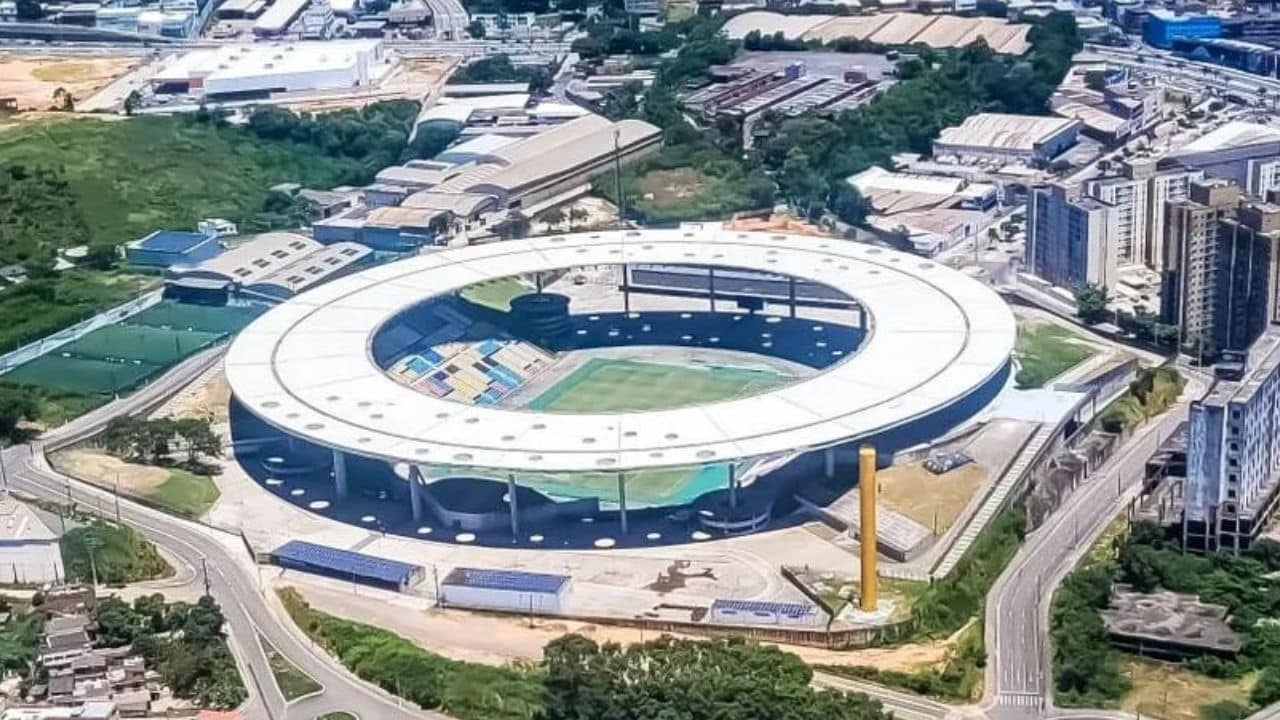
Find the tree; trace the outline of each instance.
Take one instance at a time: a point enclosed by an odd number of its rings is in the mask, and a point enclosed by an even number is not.
[[[548,232],[566,221],[566,213],[561,207],[554,207],[542,211],[535,216],[535,220],[544,224]]]
[[[127,95],[123,102],[123,108],[126,115],[131,116],[135,113],[136,109],[141,106],[142,96],[136,88]]]
[[[1077,315],[1084,324],[1092,325],[1102,322],[1107,314],[1108,291],[1106,287],[1092,284],[1086,284],[1076,290],[1075,295]]]
[[[44,18],[45,14],[44,10],[41,4],[38,0],[17,0],[16,6],[17,20],[27,22],[38,21]]]
[[[569,209],[568,214],[568,219],[571,232],[581,223],[586,221],[589,217],[589,213],[586,209],[575,206]]]
[[[39,398],[34,391],[28,388],[23,388],[5,385],[0,385],[0,440],[13,441],[19,425],[22,421],[36,420],[40,411],[40,405]]]
[[[112,242],[95,242],[88,245],[88,252],[84,260],[88,267],[99,270],[108,270],[116,266],[120,258],[119,248]]]
[[[1087,88],[1099,92],[1103,91],[1106,87],[1107,83],[1106,75],[1106,71],[1102,70],[1088,70],[1085,74],[1084,80]]]
[[[467,30],[470,36],[475,39],[484,39],[486,35],[486,28],[483,22],[477,19],[471,21],[467,27]]]
[[[74,112],[74,98],[70,92],[63,87],[57,87],[53,93],[52,97],[54,105],[53,109],[57,111],[70,112]]]

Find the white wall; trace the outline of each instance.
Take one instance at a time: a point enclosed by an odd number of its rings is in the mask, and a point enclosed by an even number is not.
[[[0,584],[6,585],[14,583],[16,578],[17,583],[37,585],[64,579],[65,575],[59,546],[56,540],[24,542],[20,541],[0,543]]]

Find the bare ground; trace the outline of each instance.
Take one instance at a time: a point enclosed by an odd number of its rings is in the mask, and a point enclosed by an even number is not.
[[[973,495],[988,477],[989,471],[973,462],[938,476],[924,468],[921,461],[887,468],[877,474],[880,490],[879,500],[886,506],[906,516],[939,534],[949,529],[965,508]]]
[[[165,468],[132,464],[99,450],[88,448],[73,448],[52,453],[49,458],[53,467],[61,472],[102,487],[113,488],[118,476],[120,489],[123,493],[145,496],[151,493],[168,479],[170,471]]]
[[[0,53],[0,98],[15,98],[18,110],[48,110],[53,104],[53,93],[60,87],[69,91],[75,99],[85,98],[140,64],[145,59],[137,56],[121,57],[83,57],[35,56]]]

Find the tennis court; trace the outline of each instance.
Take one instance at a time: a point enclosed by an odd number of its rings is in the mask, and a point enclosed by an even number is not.
[[[23,385],[32,385],[56,391],[92,394],[113,394],[131,389],[161,370],[160,366],[139,362],[114,362],[106,360],[63,356],[59,350],[17,367],[0,377],[5,382]]]
[[[693,367],[625,360],[593,358],[526,405],[529,409],[547,412],[633,412],[674,408],[753,395],[779,386],[791,380],[790,376],[767,370],[714,365]]]
[[[62,347],[60,353],[88,359],[138,361],[155,365],[169,365],[218,341],[224,334],[199,331],[171,329],[146,325],[120,324],[102,328]]]

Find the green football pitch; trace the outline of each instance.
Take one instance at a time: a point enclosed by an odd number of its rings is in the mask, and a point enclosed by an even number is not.
[[[675,408],[746,396],[769,390],[791,380],[790,376],[770,371],[723,366],[684,366],[626,360],[593,358],[575,370],[567,377],[531,401],[526,407],[533,410],[552,412],[632,412]]]

